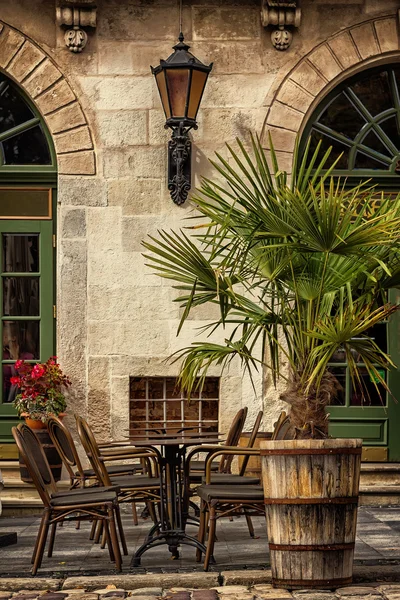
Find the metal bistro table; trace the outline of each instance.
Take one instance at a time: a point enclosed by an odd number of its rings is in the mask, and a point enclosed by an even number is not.
[[[157,454],[160,468],[160,521],[152,527],[145,542],[135,553],[132,559],[131,566],[136,567],[140,566],[142,555],[151,548],[166,544],[174,559],[179,557],[178,547],[182,544],[189,545],[199,549],[205,554],[206,547],[196,539],[186,533],[186,523],[192,519],[188,517],[189,503],[188,482],[185,465],[186,449],[191,446],[216,445],[220,443],[220,433],[200,432],[185,430],[158,430],[144,434],[130,435],[128,445],[149,447]]]

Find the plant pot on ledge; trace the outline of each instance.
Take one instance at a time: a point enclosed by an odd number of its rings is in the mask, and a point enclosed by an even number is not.
[[[261,442],[262,470],[273,586],[286,589],[335,588],[350,584],[352,580],[354,548],[356,531],[362,439],[324,439],[320,440],[286,440]]]

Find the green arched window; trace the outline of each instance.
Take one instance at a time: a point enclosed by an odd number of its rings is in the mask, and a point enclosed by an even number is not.
[[[6,76],[0,72],[0,336],[2,340],[2,349],[0,369],[0,458],[14,458],[17,450],[12,443],[11,427],[17,423],[16,412],[12,403],[18,391],[12,381],[15,371],[15,360],[23,359],[32,363],[45,361],[55,353],[54,300],[55,229],[56,167],[56,157],[52,140],[43,119],[35,106],[19,87]]]
[[[331,162],[341,156],[334,173],[359,179],[372,177],[388,186],[397,186],[400,175],[400,65],[392,64],[366,70],[344,81],[322,100],[314,112],[302,136],[302,143],[311,136],[311,149],[315,149],[318,141],[322,141],[322,151],[332,147],[330,158]]]
[[[0,168],[2,172],[10,170],[14,171],[18,170],[29,171],[36,167],[48,171],[55,171],[56,165],[55,153],[51,139],[36,108],[22,93],[20,89],[8,78],[0,72]]]

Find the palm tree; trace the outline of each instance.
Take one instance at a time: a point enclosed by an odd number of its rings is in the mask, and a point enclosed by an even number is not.
[[[193,307],[206,303],[218,304],[220,318],[207,327],[210,333],[224,327],[229,333],[223,345],[204,340],[179,351],[174,357],[181,362],[179,382],[189,392],[202,386],[210,365],[217,364],[223,368],[235,357],[239,357],[245,369],[269,368],[274,382],[281,378],[286,380],[286,390],[280,397],[291,405],[290,416],[293,436],[300,438],[325,437],[328,429],[327,408],[341,387],[328,366],[336,351],[345,352],[352,381],[362,395],[369,395],[357,364],[362,363],[378,392],[380,386],[389,391],[380,371],[394,366],[390,358],[368,334],[374,326],[394,313],[398,307],[388,301],[388,289],[400,285],[399,235],[400,229],[400,198],[386,198],[366,183],[348,189],[345,183],[330,175],[336,163],[326,168],[329,151],[319,159],[319,146],[311,156],[308,146],[301,155],[296,147],[291,181],[286,172],[281,171],[271,142],[271,169],[259,140],[252,138],[250,154],[239,140],[237,152],[229,146],[230,163],[217,153],[217,162],[211,161],[225,183],[204,178],[194,201],[202,222],[177,232],[162,231],[142,244],[151,252],[146,255],[150,265],[161,276],[174,281],[179,294],[176,299],[184,309],[178,333]],[[283,369],[283,361],[290,367]]]

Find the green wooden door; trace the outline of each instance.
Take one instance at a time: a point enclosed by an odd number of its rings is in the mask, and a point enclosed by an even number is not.
[[[374,461],[400,461],[400,438],[399,434],[400,414],[400,404],[396,400],[400,399],[400,369],[394,369],[382,373],[393,395],[391,398],[382,387],[379,396],[372,381],[365,374],[364,381],[369,396],[363,399],[351,381],[346,363],[341,361],[340,353],[336,353],[337,362],[333,363],[330,368],[342,385],[343,391],[330,408],[330,433],[335,437],[359,437],[364,439],[363,459]],[[381,323],[369,333],[381,347],[387,350],[395,363],[400,367],[400,316],[398,312],[389,322]],[[392,290],[390,294],[392,301],[400,303],[400,291]]]
[[[13,365],[19,357],[33,363],[45,361],[54,354],[54,276],[53,221],[47,216],[46,221],[36,217],[31,220],[0,218],[0,261],[1,277],[0,296],[1,318],[0,324],[3,343],[2,362],[0,373],[0,446],[12,442],[11,429],[18,421],[12,402],[18,390],[10,381],[15,372]],[[24,197],[29,200],[30,192],[34,195],[36,190],[24,190]]]

